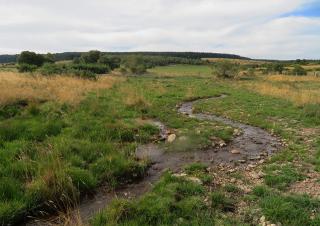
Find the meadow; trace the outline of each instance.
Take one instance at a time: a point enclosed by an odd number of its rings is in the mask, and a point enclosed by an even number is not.
[[[319,78],[307,76],[297,77],[280,75],[268,76],[259,75],[235,80],[216,79],[208,65],[175,65],[156,67],[148,70],[147,74],[139,76],[104,75],[95,80],[85,80],[80,78],[61,76],[45,77],[6,71],[0,73],[0,220],[2,224],[22,222],[30,215],[38,217],[44,212],[48,214],[76,207],[86,194],[93,194],[100,186],[110,190],[143,177],[150,163],[136,159],[134,153],[138,145],[158,141],[159,129],[145,119],[156,119],[162,122],[178,137],[184,137],[183,141],[165,144],[168,151],[177,152],[202,149],[211,144],[210,137],[215,136],[227,142],[233,138],[235,129],[218,122],[200,122],[196,119],[181,116],[177,111],[177,105],[186,100],[226,94],[226,98],[215,101],[202,101],[195,107],[194,112],[212,113],[263,128],[282,138],[286,144],[281,151],[275,154],[262,164],[249,170],[229,171],[196,163],[186,166],[182,170],[188,176],[179,179],[171,171],[166,172],[150,192],[135,200],[115,200],[112,205],[94,217],[90,223],[96,226],[113,225],[256,225],[264,220],[281,225],[320,225],[320,201],[313,191],[292,192],[292,186],[304,182],[311,172],[319,180],[320,160],[320,113]],[[257,180],[249,175],[262,171],[263,176]],[[192,177],[200,178],[201,184],[187,178]]]

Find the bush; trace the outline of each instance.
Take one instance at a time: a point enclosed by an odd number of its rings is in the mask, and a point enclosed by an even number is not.
[[[42,75],[46,75],[61,74],[65,72],[66,70],[65,66],[63,65],[54,64],[50,63],[46,63],[39,69],[41,70],[39,70]]]
[[[81,63],[83,64],[73,64],[69,67],[72,67],[70,68],[79,71],[86,71],[91,72],[97,74],[104,74],[109,72],[110,70],[109,66],[101,64],[85,64]]]
[[[308,75],[307,74],[307,72],[303,67],[299,65],[295,65],[293,70],[292,70],[291,74],[298,76]]]
[[[23,63],[25,64],[21,64],[18,66],[18,70],[20,73],[29,72],[34,72],[37,68],[37,66],[35,65],[27,64]]]
[[[237,77],[239,73],[239,65],[226,61],[221,61],[223,62],[218,62],[214,64],[213,69],[215,75],[219,78],[224,78],[231,79]]]
[[[71,69],[72,70],[68,70],[67,73],[70,74],[74,75],[78,77],[87,79],[91,79],[95,80],[97,78],[96,74],[90,71],[79,70]]]
[[[121,59],[117,57],[114,57],[106,55],[102,55],[102,57],[101,55],[98,61],[99,64],[101,64],[109,66],[111,70],[113,70],[120,67]]]
[[[125,71],[134,74],[140,74],[145,73],[147,68],[144,61],[142,57],[138,56],[129,56],[123,60],[123,64]]]

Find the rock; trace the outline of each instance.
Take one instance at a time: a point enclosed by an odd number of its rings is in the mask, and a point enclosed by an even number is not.
[[[241,133],[242,132],[238,129],[234,129],[233,134],[235,136],[239,136]]]
[[[186,177],[188,175],[185,173],[182,173],[178,174],[173,174],[174,177]]]
[[[235,177],[234,179],[233,177],[230,181],[231,183],[235,183],[236,181]]]
[[[262,223],[266,221],[265,215],[264,217],[263,215],[260,219],[261,224]]]
[[[253,172],[249,174],[251,175],[250,176],[254,179],[260,179],[259,175],[257,173]]]
[[[236,149],[234,149],[230,151],[232,154],[240,154],[241,153],[240,150]]]
[[[243,164],[247,162],[246,161],[245,159],[240,159],[242,160],[238,160],[238,162]]]
[[[259,160],[262,158],[259,156],[251,156],[250,155],[249,160],[256,161],[254,160]]]
[[[175,142],[176,136],[175,134],[174,134],[170,134],[167,139],[167,142],[172,143],[174,140]]]
[[[249,164],[248,167],[251,168],[255,168],[256,166],[257,165]]]
[[[250,175],[253,179],[261,179],[264,175],[264,173],[260,171],[258,173],[254,172],[251,172]]]
[[[202,181],[198,178],[194,177],[187,177],[186,179],[195,183],[202,185]]]

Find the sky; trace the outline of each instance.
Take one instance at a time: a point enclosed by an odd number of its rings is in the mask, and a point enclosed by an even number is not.
[[[84,51],[95,49],[103,51],[187,51],[231,53],[253,58],[266,59],[296,59],[301,58],[320,59],[320,0],[89,0],[0,0],[0,54],[12,54],[27,50],[43,53],[51,52]]]

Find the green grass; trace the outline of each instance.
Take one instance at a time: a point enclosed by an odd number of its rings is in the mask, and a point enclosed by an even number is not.
[[[171,145],[167,145],[168,151],[185,151],[202,148],[210,144],[208,137],[214,135],[227,140],[232,138],[232,129],[218,123],[206,122],[200,124],[197,120],[179,116],[176,105],[186,99],[201,96],[213,95],[220,91],[205,88],[212,84],[206,84],[203,79],[195,80],[191,78],[171,79],[154,79],[150,77],[131,78],[98,96],[92,93],[76,107],[51,102],[37,103],[26,103],[23,107],[19,105],[3,106],[3,116],[0,122],[0,181],[5,181],[8,177],[14,180],[6,192],[12,190],[12,195],[5,199],[0,197],[0,220],[5,223],[14,222],[35,209],[52,210],[54,205],[63,208],[77,203],[82,193],[91,192],[102,184],[106,185],[111,189],[121,184],[133,180],[144,175],[148,162],[138,162],[134,157],[134,153],[138,144],[150,142],[158,133],[158,129],[149,124],[142,124],[136,119],[155,118],[163,122],[179,136],[187,136],[186,140],[178,140]],[[203,175],[203,181],[210,181],[210,177]],[[186,90],[191,87],[194,91],[191,95]],[[50,205],[44,204],[51,200]]]
[[[319,225],[320,221],[320,215],[318,214],[320,209],[320,200],[314,199],[307,196],[297,195],[283,195],[277,192],[272,191],[265,187],[256,187],[253,192],[258,198],[258,203],[261,208],[263,216],[266,216],[267,220],[274,222],[279,222],[283,225],[288,226],[313,225]],[[313,218],[310,217],[315,213]]]
[[[212,75],[212,70],[210,66],[204,65],[174,65],[170,66],[165,66],[157,67],[147,70],[150,72],[158,76],[188,76],[207,77],[211,75]]]
[[[138,144],[152,142],[158,134],[158,129],[147,123],[140,123],[141,119],[153,118],[161,121],[177,135],[177,139],[171,144],[166,144],[167,151],[181,151],[200,150],[210,145],[209,137],[216,136],[228,141],[232,139],[233,129],[217,122],[201,121],[180,115],[177,111],[177,105],[189,99],[219,95],[223,93],[229,94],[227,98],[211,101],[203,101],[196,106],[195,111],[214,113],[264,128],[288,140],[289,146],[272,157],[265,167],[265,184],[278,190],[268,201],[267,195],[256,195],[260,208],[270,219],[280,221],[287,225],[291,222],[290,218],[294,213],[284,214],[292,208],[301,205],[301,216],[297,222],[312,223],[317,221],[308,221],[306,216],[311,207],[303,204],[307,199],[284,198],[282,191],[294,182],[303,179],[300,169],[289,163],[294,160],[312,162],[319,170],[320,162],[320,142],[312,142],[313,148],[318,152],[316,156],[310,156],[309,147],[298,132],[303,128],[316,128],[319,124],[318,109],[316,105],[299,107],[286,100],[256,94],[235,86],[234,82],[212,80],[209,66],[176,65],[178,66],[160,67],[150,70],[151,75],[130,78],[97,96],[95,93],[89,93],[86,99],[77,106],[70,106],[53,102],[35,103],[14,103],[0,108],[0,224],[14,223],[35,210],[54,210],[53,204],[62,209],[77,203],[84,193],[90,193],[103,184],[110,189],[143,176],[148,166],[147,162],[135,160],[134,153]],[[195,184],[187,180],[174,178],[170,173],[166,174],[153,190],[139,200],[131,201],[120,200],[95,218],[93,225],[214,225],[245,225],[230,217],[221,217],[225,212],[233,209],[235,202],[231,197],[242,199],[241,192],[234,185],[228,184],[222,189],[210,193],[207,188],[215,180],[207,171],[207,166],[198,163],[187,166],[185,170],[189,175],[200,178],[204,185]],[[284,210],[278,215],[272,211],[278,204]],[[210,201],[209,207],[205,199]]]
[[[277,164],[271,164],[265,167],[265,171],[266,175],[264,177],[265,184],[271,187],[274,187],[279,189],[282,190],[286,189],[288,186],[294,182],[304,179],[303,175],[295,168],[291,165],[284,165],[280,166]]]
[[[176,225],[195,226],[228,225],[244,225],[244,224],[236,220],[231,224],[229,220],[224,219],[220,214],[233,210],[233,200],[227,197],[223,193],[217,192],[211,193],[207,191],[205,186],[195,183],[183,178],[177,178],[167,172],[153,189],[153,191],[147,194],[140,199],[131,201],[123,200],[117,200],[107,209],[96,216],[92,221],[92,226],[121,225],[131,226],[146,225],[155,226]],[[204,201],[212,199],[210,202]]]

